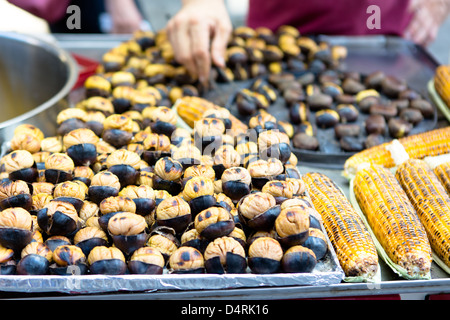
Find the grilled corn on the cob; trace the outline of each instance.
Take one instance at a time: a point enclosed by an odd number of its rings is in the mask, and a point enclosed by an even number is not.
[[[415,210],[395,176],[390,170],[379,165],[372,164],[360,169],[356,174],[353,184],[353,189],[357,203],[358,203],[377,239],[392,262],[403,270],[400,274],[410,279],[429,278],[429,274],[432,260],[431,248],[425,230],[419,219]]]
[[[434,172],[446,190],[449,195],[450,193],[450,162],[446,162],[439,165],[434,168]]]
[[[440,65],[436,70],[434,80],[435,89],[439,95],[446,104],[446,105],[450,107],[450,65]]]
[[[378,257],[376,249],[372,239],[363,222],[346,197],[330,178],[320,173],[308,173],[303,175],[303,179],[306,183],[312,201],[317,211],[321,214],[324,227],[333,246],[336,252],[337,257],[344,272],[347,277],[361,277],[367,279],[373,278],[378,270]]]
[[[410,159],[399,166],[396,173],[396,177],[405,191],[414,207],[427,233],[432,249],[445,264],[450,267],[450,197],[431,168],[427,164],[425,161],[421,160]]]
[[[428,156],[435,156],[443,154],[450,153],[450,127],[448,127],[406,137],[398,140],[411,159],[422,159]],[[381,145],[367,149],[352,156],[347,160],[344,166],[344,176],[349,177],[349,178],[355,175],[359,165],[367,162],[370,163],[382,165],[388,168],[391,168],[396,166],[393,155],[389,149],[390,143],[386,143]]]

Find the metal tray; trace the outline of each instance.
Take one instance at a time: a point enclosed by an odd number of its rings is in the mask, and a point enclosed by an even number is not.
[[[328,42],[333,45],[342,45],[348,47],[348,56],[343,65],[343,71],[355,71],[364,76],[376,71],[382,71],[386,74],[398,77],[407,81],[409,87],[417,91],[425,98],[432,102],[427,87],[429,79],[433,77],[435,69],[438,65],[435,59],[419,46],[400,38],[380,36],[370,37],[321,36],[316,40]],[[320,143],[319,151],[310,151],[293,148],[293,152],[299,158],[299,163],[320,168],[342,169],[346,160],[355,153],[342,151],[334,133],[334,128],[316,130],[316,136]],[[231,96],[226,105],[234,115],[238,115],[237,107],[234,100],[237,90],[250,86],[253,81],[240,81],[232,85],[221,85],[210,94],[209,98],[216,103],[223,103],[224,96]],[[279,97],[268,109],[269,113],[275,116],[278,120],[289,121],[289,110],[283,98]],[[436,127],[438,119],[438,110],[436,106],[433,118],[424,120],[412,129],[411,134],[416,134],[432,130]],[[362,126],[368,115],[360,114],[359,118],[356,123]],[[311,112],[310,121],[314,127],[315,119],[314,112]],[[238,117],[246,123],[249,117]],[[393,140],[385,133],[385,141]],[[214,101],[218,95],[220,100]],[[364,138],[363,132],[360,138]]]

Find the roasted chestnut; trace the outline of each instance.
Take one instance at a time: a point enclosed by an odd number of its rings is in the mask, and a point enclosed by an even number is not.
[[[326,254],[328,250],[328,246],[326,238],[324,234],[320,229],[314,228],[310,228],[309,230],[309,234],[308,238],[303,244],[304,247],[311,249],[314,253],[316,257],[317,261],[323,258]]]
[[[339,123],[340,119],[339,113],[334,110],[330,109],[325,109],[318,111],[316,114],[316,123],[319,128],[325,129],[333,127],[337,124]]]
[[[158,134],[162,134],[171,137],[176,128],[177,120],[178,120],[176,112],[170,108],[163,106],[157,107],[147,107],[142,111],[142,115],[144,119],[144,126],[150,126],[152,132]]]
[[[125,258],[121,250],[115,247],[97,246],[92,249],[88,257],[88,261],[89,269],[90,273],[94,274],[111,275],[122,275],[126,273],[127,267]]]
[[[101,229],[97,227],[85,227],[77,232],[74,237],[74,245],[78,246],[83,252],[85,256],[88,256],[91,250],[96,246],[106,246],[108,243],[108,238],[106,233]]]
[[[179,196],[174,196],[164,200],[157,206],[156,211],[156,221],[159,226],[165,226],[174,229],[176,233],[182,233],[187,227],[192,220],[191,209],[188,203]]]
[[[388,127],[389,133],[392,138],[399,139],[409,135],[409,134],[413,128],[412,124],[402,119],[396,118],[391,118],[388,123]]]
[[[241,157],[237,151],[235,150],[233,146],[227,144],[223,145],[217,149],[214,155],[214,163],[213,168],[215,172],[216,177],[218,178],[222,176],[224,172],[224,170],[229,169],[233,167],[239,167],[242,161]]]
[[[89,76],[86,80],[84,84],[85,92],[85,94],[87,98],[96,96],[107,97],[110,95],[111,91],[111,83],[106,78],[101,75],[95,74],[96,75]]]
[[[100,203],[99,208],[101,215],[99,219],[99,224],[101,225],[102,229],[106,231],[108,227],[109,220],[116,214],[120,212],[125,212],[136,213],[136,206],[135,202],[131,199],[126,197],[117,196],[115,197],[109,197],[105,199]]]
[[[239,91],[236,96],[236,103],[238,110],[239,114],[246,116],[250,116],[256,113],[260,109],[267,109],[269,105],[269,102],[266,97],[262,94],[245,88]]]
[[[50,265],[49,269],[51,274],[60,275],[83,275],[87,273],[88,268],[86,262],[86,257],[82,250],[78,246],[72,245],[63,245],[56,248],[53,252],[53,258],[54,264]]]
[[[407,85],[405,81],[396,77],[392,76],[385,76],[381,81],[381,89],[385,95],[391,98],[397,98],[401,92],[407,89]]]
[[[225,236],[216,239],[209,243],[204,253],[205,267],[207,272],[210,273],[222,274],[227,273],[233,274],[238,273],[245,273],[245,269],[247,268],[247,264],[245,256],[245,250],[239,242],[231,237]]]
[[[369,113],[372,115],[382,115],[387,121],[392,118],[397,116],[398,112],[397,106],[394,104],[373,104],[370,108]]]
[[[254,230],[269,230],[273,228],[276,219],[281,211],[280,206],[276,204],[275,198],[270,194],[262,192],[255,192],[243,197],[239,202],[237,207],[240,221],[249,227]]]
[[[411,123],[411,124],[416,125],[420,123],[424,118],[420,110],[415,109],[411,108],[406,108],[400,112],[399,117],[404,120]]]
[[[289,247],[303,244],[307,239],[309,235],[310,219],[308,211],[302,209],[297,207],[290,208],[282,209],[275,222],[275,229],[278,235],[277,239],[283,247]]]
[[[33,155],[29,151],[23,150],[16,150],[4,156],[2,160],[2,163],[6,172],[11,180],[21,180],[29,183],[33,183],[37,180],[38,172],[36,164]]]
[[[121,186],[119,179],[116,175],[108,171],[101,171],[95,175],[92,179],[91,184],[88,190],[89,199],[98,205],[105,199],[112,196],[118,196]]]
[[[17,275],[48,275],[49,266],[53,259],[53,255],[51,250],[43,243],[31,242],[22,250],[21,254],[21,258],[17,265]]]
[[[16,274],[16,262],[14,259],[14,250],[10,249],[0,246],[0,275],[12,275]]]
[[[141,216],[134,213],[126,212],[119,212],[109,219],[108,226],[108,230],[113,240],[115,246],[118,248],[127,256],[131,255],[135,250],[145,245],[148,238],[148,226],[144,217]]]
[[[175,160],[170,157],[165,157],[158,160],[155,165],[154,169],[153,184],[153,188],[155,189],[168,191],[171,195],[178,195],[181,191],[182,188],[181,179],[183,172],[183,167],[181,163]]]
[[[97,152],[96,145],[99,141],[99,137],[91,130],[86,128],[79,129],[73,130],[66,134],[63,138],[64,147],[67,153],[73,161],[76,166],[89,166],[95,162],[97,158]]]
[[[171,155],[170,151],[171,143],[169,137],[152,133],[145,138],[143,142],[144,148],[144,152],[141,158],[150,165],[154,165],[159,158],[164,157],[168,157]]]
[[[368,149],[382,144],[385,142],[384,137],[383,135],[379,134],[369,134],[366,139],[364,143],[365,148]]]
[[[280,204],[287,199],[291,199],[294,195],[294,184],[292,184],[285,180],[273,180],[268,182],[263,186],[263,187],[261,191],[265,193],[271,194],[276,200],[277,204]]]
[[[16,252],[20,252],[24,247],[32,241],[33,234],[32,229],[33,225],[32,218],[29,212],[22,208],[9,208],[0,212],[0,245],[6,248],[12,249]]]
[[[154,190],[149,186],[145,185],[135,186],[136,185],[131,185],[124,188],[119,192],[119,196],[126,197],[131,199],[135,202],[136,208],[136,213],[145,216],[151,213],[154,209],[156,207],[155,194]]]
[[[67,202],[54,200],[50,202],[47,206],[40,210],[37,214],[37,219],[39,226],[46,234],[51,235],[58,235],[67,236],[71,235],[78,230],[79,226],[79,218],[75,207],[71,203]]]
[[[253,273],[262,274],[269,274],[278,272],[280,268],[281,260],[283,257],[283,251],[281,246],[278,241],[271,237],[259,237],[253,241],[248,250],[248,265]]]
[[[52,252],[58,247],[64,245],[70,245],[72,244],[69,238],[68,238],[64,236],[51,236],[47,238],[44,243]]]
[[[67,154],[61,153],[52,153],[45,161],[45,180],[51,183],[56,184],[73,179],[73,172],[75,165],[73,161]]]
[[[131,140],[133,136],[133,128],[134,130],[133,120],[128,116],[121,114],[113,114],[105,119],[104,124],[104,130],[102,136],[103,140],[107,142],[116,148],[120,148],[128,144]]]
[[[251,178],[250,174],[247,169],[240,167],[232,167],[224,171],[221,178],[222,184],[222,189],[225,194],[234,201],[238,201],[244,196],[250,193],[251,189]]]
[[[228,235],[234,229],[235,225],[234,220],[229,211],[221,207],[211,207],[200,212],[195,218],[195,228],[201,236],[211,240],[220,237]]]
[[[345,136],[340,139],[340,145],[342,150],[348,152],[359,152],[363,150],[364,148],[364,144],[363,140],[358,137],[349,136]]]
[[[196,274],[205,272],[204,260],[203,256],[200,251],[192,247],[186,246],[182,246],[172,253],[169,260],[170,272],[176,274],[192,273],[196,273]]]
[[[87,112],[79,108],[67,108],[58,113],[56,122],[58,126],[57,133],[59,136],[63,136],[73,130],[81,128],[86,128],[86,122]]]
[[[298,245],[290,248],[285,252],[281,262],[281,266],[283,271],[287,273],[308,273],[312,272],[318,262],[313,251],[300,245]]]
[[[128,262],[128,269],[131,274],[158,274],[158,275],[163,273],[163,269],[165,265],[165,261],[163,256],[160,251],[155,248],[151,247],[143,247],[136,249]]]
[[[365,124],[365,128],[367,133],[370,134],[377,134],[384,135],[386,131],[387,125],[385,118],[381,115],[371,115],[366,119]]]
[[[290,142],[289,138],[287,134],[278,130],[266,130],[268,131],[261,132],[258,137],[258,146],[260,158],[266,160],[270,158],[275,158],[280,160],[283,164],[287,162],[291,155],[291,151]]]
[[[214,185],[213,180],[211,180],[202,176],[196,176],[191,178],[186,182],[182,193],[184,198],[189,204],[193,217],[194,217],[200,212],[216,204],[216,200],[214,196]]]
[[[411,108],[419,110],[425,118],[430,119],[428,118],[433,118],[434,115],[436,110],[430,102],[424,99],[417,99],[410,102],[410,106]]]
[[[220,119],[216,118],[204,118],[195,122],[193,134],[194,136],[195,144],[197,148],[207,154],[213,154],[213,151],[217,149],[222,143],[222,137],[226,130],[224,121]]]
[[[86,186],[76,182],[72,181],[68,181],[57,184],[55,187],[53,194],[54,199],[60,201],[68,202],[72,204],[79,213],[84,203],[85,198],[86,194],[85,190]]]
[[[124,149],[120,149],[115,151],[109,155],[106,161],[107,170],[112,173],[118,177],[122,188],[131,185],[135,185],[139,172],[141,158],[137,153]]]
[[[283,163],[279,160],[275,158],[270,158],[266,160],[260,159],[255,161],[251,163],[247,166],[247,170],[248,170],[252,179],[252,186],[257,189],[261,189],[268,181],[283,173],[284,169]]]
[[[306,133],[300,132],[301,133],[297,133],[294,137],[293,142],[294,147],[299,149],[306,150],[310,150],[315,151],[313,150],[318,150],[319,146],[319,142],[317,138],[316,137]]]
[[[153,247],[159,250],[163,256],[166,262],[168,262],[169,258],[174,251],[180,246],[180,242],[176,236],[175,230],[171,228],[165,227],[160,227],[155,228],[151,233],[146,245],[150,247]]]
[[[32,204],[32,196],[30,193],[30,189],[28,185],[25,181],[18,180],[14,181],[8,179],[0,184],[0,208],[3,210],[10,208],[18,207],[23,208],[27,210],[31,210]]]
[[[202,153],[201,152],[196,146],[189,144],[185,144],[183,145],[182,145],[172,153],[172,158],[177,161],[181,163],[185,169],[186,169],[194,165],[199,165],[201,162]]]

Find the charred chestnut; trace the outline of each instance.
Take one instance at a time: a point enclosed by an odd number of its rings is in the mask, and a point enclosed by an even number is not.
[[[61,153],[54,153],[47,158],[45,162],[45,177],[46,181],[51,183],[56,184],[73,179],[73,172],[75,165],[73,161],[67,154]]]
[[[99,208],[101,215],[99,219],[99,224],[101,225],[102,229],[106,231],[108,227],[109,220],[116,214],[120,212],[126,212],[135,213],[136,209],[136,206],[134,201],[126,197],[117,196],[115,197],[109,197],[105,199],[100,203]]]
[[[176,128],[176,125],[178,120],[176,112],[170,108],[163,106],[157,107],[148,107],[143,110],[142,113],[144,120],[144,125],[149,126],[153,133],[159,134],[163,134],[169,137],[171,137]]]
[[[115,151],[109,155],[106,161],[107,170],[112,173],[118,177],[122,188],[131,185],[135,185],[139,172],[141,158],[137,153],[124,149],[120,149]]]
[[[130,117],[122,114],[113,114],[105,119],[104,126],[104,130],[102,136],[103,140],[107,142],[116,148],[120,148],[128,144],[131,140],[133,136],[133,132],[134,128],[133,121]]]
[[[263,186],[263,187],[261,191],[265,193],[271,194],[276,200],[277,204],[280,204],[287,199],[291,199],[294,195],[293,184],[292,184],[285,180],[273,180],[268,182]]]
[[[88,257],[88,261],[89,269],[90,273],[94,274],[111,275],[121,275],[126,273],[127,267],[124,255],[123,255],[122,251],[115,247],[96,246],[92,249]]]
[[[233,146],[227,144],[221,146],[216,151],[213,158],[214,162],[213,168],[215,172],[216,177],[218,178],[222,176],[225,170],[229,169],[233,167],[239,167],[241,163],[241,157],[237,151],[235,150]]]
[[[137,249],[145,245],[148,238],[148,226],[144,217],[130,212],[119,212],[109,219],[108,226],[108,230],[113,240],[115,246],[121,250],[127,256],[132,254]]]
[[[286,251],[283,257],[281,262],[282,270],[287,273],[308,273],[312,272],[318,262],[313,251],[309,249],[299,245],[290,248]]]
[[[155,248],[151,247],[142,247],[134,251],[128,263],[128,269],[131,274],[162,274],[165,265],[165,261],[163,256],[160,251]]]
[[[283,251],[281,246],[278,241],[270,237],[260,237],[254,240],[249,248],[248,253],[248,264],[250,268],[253,273],[262,274],[267,274],[279,272],[281,261],[283,257]]]
[[[96,96],[107,97],[110,95],[111,91],[111,83],[104,77],[100,75],[92,75],[87,78],[84,84],[85,92],[87,98]]]
[[[37,218],[39,226],[46,234],[51,235],[57,235],[68,236],[76,232],[79,226],[79,218],[75,207],[71,203],[62,201],[57,201],[55,200],[50,202],[47,206],[40,210],[37,214]]]
[[[274,197],[270,194],[262,192],[257,192],[255,193],[251,193],[240,200],[237,207],[240,221],[254,230],[269,230],[273,228],[276,219],[281,211],[280,206],[277,205]]]
[[[416,125],[423,121],[424,118],[422,114],[419,110],[411,108],[405,108],[407,109],[402,110],[399,115],[400,118],[414,125]]]
[[[391,118],[388,123],[388,127],[389,133],[392,138],[399,139],[409,135],[409,134],[413,128],[412,124],[402,119],[396,118]]]
[[[222,182],[222,189],[224,193],[234,201],[238,201],[244,196],[250,193],[251,189],[251,178],[250,174],[247,169],[240,167],[234,167],[227,169],[223,172],[221,180]]]
[[[214,196],[214,186],[213,181],[207,178],[200,176],[196,176],[189,179],[185,184],[183,191],[183,197],[189,204],[193,217],[194,217],[200,212],[216,204],[216,200]]]
[[[319,146],[319,142],[317,138],[311,135],[306,133],[300,132],[301,133],[297,133],[294,137],[293,142],[294,147],[299,149],[306,150],[318,150]]]
[[[144,148],[144,152],[141,158],[150,165],[154,165],[160,157],[167,157],[171,155],[170,151],[171,143],[169,137],[152,133],[145,138],[143,142]]]
[[[53,258],[54,264],[50,265],[50,271],[52,274],[65,276],[72,275],[82,275],[86,274],[88,268],[86,262],[86,257],[82,250],[78,246],[72,245],[63,245],[56,248],[53,252]]]
[[[85,256],[88,256],[90,252],[94,247],[99,246],[106,246],[108,243],[108,238],[106,233],[102,229],[95,227],[85,227],[77,232],[74,237],[74,245],[78,246],[83,252]]]
[[[165,226],[174,229],[176,233],[182,233],[187,227],[192,220],[191,213],[191,209],[188,203],[179,196],[175,196],[166,199],[161,202],[156,209],[156,221],[159,226]]]
[[[112,196],[118,196],[121,186],[119,179],[116,175],[108,171],[101,171],[95,175],[92,179],[91,184],[88,190],[89,199],[98,205],[105,199]]]
[[[326,238],[322,231],[316,228],[310,228],[309,230],[309,234],[308,238],[303,244],[303,246],[313,251],[315,255],[317,260],[319,260],[323,258],[327,252],[328,250],[328,246]]]
[[[158,249],[161,253],[167,263],[169,258],[174,251],[180,246],[180,243],[176,236],[175,230],[171,229],[173,228],[162,227],[161,226],[154,229],[151,233],[146,245]]]
[[[29,211],[32,206],[32,196],[30,193],[30,189],[28,185],[25,181],[18,180],[14,181],[8,179],[0,184],[0,208],[3,210],[10,208],[18,207],[23,208]]]
[[[16,263],[14,259],[14,251],[11,249],[6,248],[0,246],[0,275],[12,275],[16,274]]]
[[[203,256],[200,251],[192,247],[182,246],[175,251],[170,257],[169,261],[170,271],[172,273],[178,274],[191,273],[205,273],[204,260]]]
[[[64,146],[68,155],[70,156],[76,166],[89,166],[96,162],[97,156],[97,152],[96,145],[100,139],[98,137],[92,130],[83,128],[84,129],[79,129],[73,130],[65,135],[63,139]]]
[[[377,134],[384,135],[386,131],[387,125],[385,118],[381,115],[371,115],[366,119],[365,124],[365,128],[367,133],[370,134]]]
[[[224,236],[228,235],[234,229],[235,225],[234,220],[231,215],[229,211],[221,207],[211,207],[200,212],[195,218],[195,228],[199,233],[202,236],[208,239],[213,239]]]
[[[258,141],[259,154],[261,158],[266,160],[270,158],[274,158],[279,159],[282,163],[286,163],[289,159],[291,155],[291,151],[290,142],[289,138],[287,134],[277,130],[267,130],[259,134]]]
[[[283,209],[280,213],[275,222],[275,229],[278,235],[278,241],[285,247],[289,247],[303,244],[307,239],[309,235],[310,219],[308,212],[297,207],[293,207],[291,208]]]
[[[340,119],[339,113],[334,110],[330,109],[323,109],[325,110],[321,110],[316,113],[316,123],[319,128],[325,129],[333,127],[337,124],[339,123]]]
[[[84,203],[85,198],[86,194],[85,186],[76,182],[72,181],[65,181],[67,182],[60,183],[55,186],[53,194],[54,199],[59,201],[68,202],[72,204],[79,213]]]
[[[216,239],[208,244],[204,254],[205,266],[207,272],[210,273],[222,274],[227,273],[233,274],[238,273],[245,273],[245,269],[247,268],[247,263],[245,257],[245,251],[241,244],[236,240],[228,236],[224,236]]]
[[[2,160],[5,170],[11,180],[21,180],[30,183],[36,182],[38,176],[38,172],[36,164],[33,155],[29,151],[23,150],[16,150],[6,155]]]
[[[6,248],[12,249],[16,252],[20,252],[24,247],[32,241],[33,234],[32,229],[33,225],[32,218],[29,212],[22,208],[10,208],[0,212],[0,245]]]
[[[133,200],[136,206],[136,213],[143,216],[147,215],[153,211],[156,206],[155,196],[155,192],[150,186],[144,185],[137,186],[133,185],[126,187],[120,191],[119,196],[126,197]]]
[[[267,160],[260,159],[251,163],[247,166],[247,170],[248,170],[252,179],[252,186],[257,189],[261,189],[268,181],[273,179],[277,176],[283,173],[284,169],[283,163],[279,160],[275,158],[270,158]]]
[[[225,126],[224,122],[220,119],[216,118],[204,118],[195,122],[194,129],[194,135],[195,143],[199,150],[204,151],[208,148],[208,150],[214,150],[218,148],[222,143],[222,136],[225,132]]]
[[[64,245],[70,245],[72,244],[69,238],[68,238],[64,236],[51,236],[47,238],[44,243],[52,252],[58,247]]]
[[[52,261],[53,257],[52,251],[43,243],[31,242],[22,250],[21,254],[21,258],[17,265],[17,275],[44,275],[48,274],[49,266]]]
[[[176,195],[180,193],[182,187],[181,183],[181,179],[183,172],[183,167],[181,163],[175,160],[170,157],[165,157],[158,160],[155,165],[154,169],[153,184],[153,188],[155,189],[168,191],[171,195]]]
[[[417,99],[412,101],[411,100],[410,107],[412,108],[420,111],[424,117],[425,118],[432,118],[435,114],[435,109],[432,104],[428,101],[424,99]]]

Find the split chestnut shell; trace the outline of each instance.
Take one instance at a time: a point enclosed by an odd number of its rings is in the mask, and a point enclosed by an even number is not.
[[[317,263],[316,257],[313,251],[309,249],[299,245],[290,248],[286,251],[282,259],[281,264],[282,270],[287,273],[308,273],[312,271],[315,267]]]
[[[163,256],[160,251],[155,248],[151,247],[141,247],[135,251],[128,262],[128,270],[133,274],[162,274],[165,264],[165,260]]]

